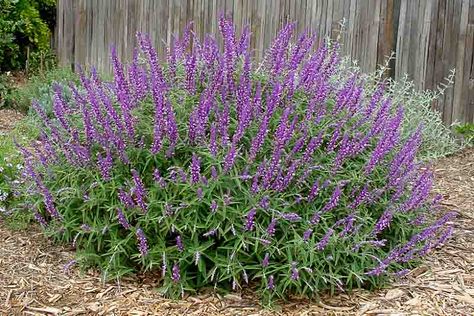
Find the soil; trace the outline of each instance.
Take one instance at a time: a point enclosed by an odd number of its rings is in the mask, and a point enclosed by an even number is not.
[[[250,292],[231,294],[223,297],[211,292],[186,297],[179,301],[165,299],[156,292],[158,278],[148,275],[136,276],[104,284],[96,271],[79,272],[76,266],[64,267],[75,257],[71,249],[56,245],[44,237],[39,228],[34,225],[26,231],[13,231],[0,221],[0,315],[219,315],[474,315],[474,217],[474,148],[468,148],[454,155],[436,161],[433,166],[436,177],[435,191],[444,197],[443,206],[448,210],[454,210],[460,214],[454,221],[456,229],[454,235],[444,247],[428,255],[423,264],[409,273],[406,277],[395,282],[388,288],[374,292],[359,290],[349,294],[342,293],[332,297],[322,296],[320,302],[311,302],[307,300],[293,299],[278,306],[276,310],[264,309]],[[9,112],[0,111],[0,131],[11,128],[15,115]]]

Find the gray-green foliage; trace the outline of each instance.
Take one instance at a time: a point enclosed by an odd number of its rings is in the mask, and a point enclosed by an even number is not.
[[[77,82],[78,79],[76,74],[71,70],[67,68],[53,68],[53,69],[32,77],[24,84],[15,88],[10,90],[6,98],[4,106],[7,107],[16,109],[25,112],[30,112],[30,106],[33,99],[37,100],[42,106],[48,114],[52,114],[52,107],[53,93],[51,87],[51,85],[55,82],[66,85],[70,82]]]
[[[407,139],[411,131],[412,131],[422,124],[423,128],[422,132],[423,138],[419,153],[418,159],[423,160],[433,160],[453,153],[461,149],[462,145],[452,132],[450,127],[445,125],[442,120],[441,113],[433,108],[434,102],[442,96],[446,90],[452,87],[454,76],[454,69],[449,73],[443,82],[439,83],[436,90],[420,90],[416,88],[414,82],[406,75],[398,79],[386,78],[390,60],[394,57],[392,56],[387,59],[385,64],[380,66],[378,70],[372,73],[362,75],[366,81],[366,94],[369,95],[374,91],[379,83],[384,82],[387,89],[387,96],[390,96],[395,104],[401,104],[404,108],[405,114],[401,134],[402,139]],[[360,71],[357,62],[351,62],[350,58],[345,58],[341,63],[336,80],[343,82],[355,72]]]

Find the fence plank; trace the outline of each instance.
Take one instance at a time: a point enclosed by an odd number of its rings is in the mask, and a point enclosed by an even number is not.
[[[95,65],[101,72],[110,72],[109,48],[112,43],[116,45],[119,56],[125,60],[131,59],[136,42],[135,35],[137,31],[149,33],[162,59],[165,55],[167,46],[171,44],[173,35],[181,36],[187,22],[194,21],[193,30],[201,40],[205,33],[218,33],[218,16],[225,12],[232,17],[237,28],[236,34],[241,35],[243,25],[249,24],[252,35],[251,49],[256,60],[262,60],[265,52],[280,27],[285,23],[296,21],[298,32],[308,29],[316,34],[319,43],[325,36],[336,37],[341,34],[342,52],[357,60],[363,71],[374,71],[392,51],[396,51],[397,58],[389,74],[398,79],[407,73],[419,89],[434,88],[448,75],[451,68],[457,68],[454,88],[450,90],[432,106],[442,112],[444,122],[448,124],[456,120],[467,122],[474,122],[474,51],[474,0],[270,0],[58,0],[55,42],[59,63],[64,66],[77,65]],[[341,19],[346,19],[344,31],[339,34]]]

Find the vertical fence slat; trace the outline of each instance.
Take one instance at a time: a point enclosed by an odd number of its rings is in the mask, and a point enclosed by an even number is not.
[[[167,45],[171,44],[172,34],[181,35],[187,22],[194,21],[194,30],[201,40],[206,33],[216,33],[218,29],[218,17],[222,12],[232,16],[239,36],[244,25],[249,24],[252,35],[251,49],[256,60],[262,60],[265,52],[280,27],[287,22],[296,21],[298,33],[306,29],[316,34],[319,42],[326,36],[334,38],[341,35],[343,53],[357,59],[363,71],[374,71],[392,51],[396,51],[396,60],[390,74],[398,79],[407,73],[418,89],[435,88],[449,73],[450,69],[457,67],[454,88],[447,90],[445,95],[432,106],[442,112],[444,122],[448,124],[456,120],[466,122],[474,122],[474,0],[258,0],[58,0],[57,11],[57,28],[55,32],[55,44],[60,65],[95,65],[101,72],[110,72],[109,49],[111,44],[116,45],[119,56],[125,60],[131,59],[136,42],[135,35],[137,31],[149,33],[162,59],[165,55]],[[346,19],[343,34],[339,33],[341,19]]]

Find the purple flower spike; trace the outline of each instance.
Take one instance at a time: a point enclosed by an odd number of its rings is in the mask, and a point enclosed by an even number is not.
[[[267,210],[269,208],[270,204],[270,200],[269,196],[265,196],[261,199],[260,204],[260,205],[263,209]]]
[[[203,237],[208,237],[216,235],[217,231],[217,229],[211,229],[211,230],[203,234]]]
[[[218,176],[217,170],[213,165],[211,168],[211,176],[213,180],[216,180]]]
[[[176,283],[180,281],[180,269],[178,264],[176,262],[173,266],[172,271],[172,280]]]
[[[299,279],[299,272],[297,268],[297,264],[296,262],[292,262],[291,267],[291,279],[294,280],[294,281]]]
[[[274,281],[274,276],[272,275],[270,276],[269,276],[267,285],[267,289],[271,291],[275,288]]]
[[[276,229],[277,219],[273,218],[268,227],[266,231],[269,236],[273,236],[275,233]]]
[[[191,179],[193,184],[195,184],[199,182],[200,178],[200,169],[201,171],[200,163],[200,159],[196,156],[198,155],[193,154],[191,164],[190,170],[191,172]]]
[[[197,196],[200,201],[202,200],[204,195],[202,187],[199,187],[197,190]]]
[[[131,196],[126,192],[122,189],[120,187],[118,195],[119,199],[123,205],[127,208],[132,208],[136,205],[135,204]]]
[[[246,219],[245,229],[246,231],[250,231],[252,230],[254,226],[254,222],[257,211],[254,207],[253,210],[252,208],[248,213]]]
[[[136,232],[137,237],[139,244],[139,246],[138,246],[141,256],[144,257],[148,254],[148,246],[146,237],[142,229],[138,228]]]
[[[313,230],[312,229],[308,229],[304,232],[303,236],[303,240],[304,242],[308,242],[308,241],[312,234]]]
[[[146,191],[143,183],[136,170],[131,170],[132,174],[133,180],[135,186],[133,190],[137,205],[145,212],[147,211],[147,207],[145,203],[146,193]]]
[[[300,220],[302,219],[298,214],[294,213],[280,213],[280,216],[284,219],[291,222],[295,222]]]
[[[321,214],[320,212],[316,212],[316,214],[315,212],[310,220],[310,222],[312,225],[316,225],[319,222],[321,218]]]
[[[210,208],[211,208],[211,212],[214,213],[217,211],[218,205],[216,201],[214,200],[212,200]]]
[[[270,258],[270,254],[268,253],[266,253],[264,258],[262,262],[262,267],[267,267],[269,264]]]
[[[119,222],[122,226],[122,227],[126,229],[130,229],[131,227],[131,226],[127,220],[122,210],[120,209],[121,208],[117,209],[117,218]]]
[[[154,169],[153,173],[153,177],[154,181],[160,185],[160,187],[164,188],[166,185],[165,179],[162,177],[158,169]]]
[[[83,230],[85,232],[89,232],[93,229],[87,224],[83,224],[80,226],[81,230]]]
[[[389,227],[391,221],[393,217],[393,213],[391,211],[387,210],[381,215],[381,216],[375,225],[374,230],[373,228],[372,234],[375,235],[382,231],[386,228]]]
[[[176,237],[176,245],[178,249],[179,252],[183,252],[184,250],[184,246],[182,242],[181,236],[179,235],[177,236]]]
[[[324,250],[328,243],[330,238],[334,232],[335,231],[331,228],[329,228],[327,232],[323,237],[318,243],[316,246],[316,249],[320,251]]]
[[[338,203],[342,192],[341,187],[342,186],[338,185],[331,196],[329,201],[324,207],[322,210],[322,212],[326,212],[331,210],[335,208],[336,207]]]

